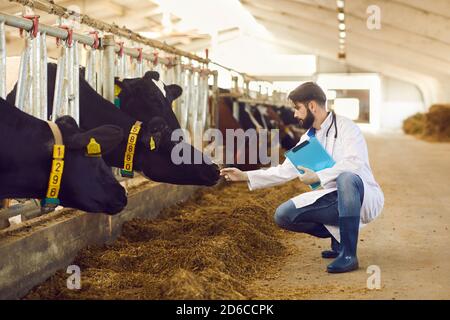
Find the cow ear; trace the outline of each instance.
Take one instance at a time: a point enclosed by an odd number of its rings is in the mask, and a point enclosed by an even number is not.
[[[159,73],[155,71],[147,71],[144,76],[145,79],[147,79],[159,81],[160,77]]]
[[[135,85],[140,79],[141,78],[126,79],[120,80],[119,78],[115,78],[115,95],[119,96],[119,94],[123,91],[124,91],[128,94],[134,94],[135,92]]]
[[[82,149],[86,149],[92,138],[100,145],[102,155],[109,152],[113,149],[123,140],[124,136],[123,131],[120,127],[111,125],[104,125],[85,132],[77,133],[73,135],[65,141],[65,145],[70,149],[74,149],[77,150]]]
[[[165,90],[168,95],[168,97],[171,101],[175,100],[179,97],[180,97],[183,91],[181,87],[175,84],[173,84],[165,86]]]
[[[125,89],[128,89],[129,85],[128,87],[125,80],[118,79],[120,78],[115,78],[114,85],[115,83],[115,94],[117,94],[117,91],[121,91]]]

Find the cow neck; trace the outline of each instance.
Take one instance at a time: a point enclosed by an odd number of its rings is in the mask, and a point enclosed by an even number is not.
[[[45,195],[47,181],[50,170],[48,160],[52,158],[48,154],[48,144],[51,143],[51,139],[46,122],[36,118],[24,112],[5,101],[0,101],[0,135],[2,138],[0,145],[1,149],[8,151],[2,153],[0,160],[0,165],[2,168],[0,179],[0,198],[39,198]],[[23,161],[28,165],[11,170],[10,163],[19,164]],[[26,184],[22,184],[21,181],[30,181]],[[26,147],[18,147],[22,145]]]

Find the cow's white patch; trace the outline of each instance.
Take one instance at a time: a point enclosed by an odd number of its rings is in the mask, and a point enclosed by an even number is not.
[[[160,90],[164,96],[165,98],[166,96],[166,92],[164,88],[164,84],[161,80],[155,81],[157,80],[153,79],[152,80],[155,84]]]

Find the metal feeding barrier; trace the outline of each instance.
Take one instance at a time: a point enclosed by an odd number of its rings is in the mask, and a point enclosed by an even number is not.
[[[6,100],[6,46],[6,41],[5,22],[4,20],[0,20],[0,97]]]
[[[0,13],[0,22],[3,27],[0,30],[0,38],[5,39],[4,25],[14,27],[26,32],[24,36],[25,48],[21,55],[15,104],[20,109],[40,119],[47,120],[50,115],[47,115],[47,35],[64,42],[61,46],[58,60],[57,77],[55,87],[54,114],[59,116],[65,114],[71,115],[79,122],[78,78],[79,66],[79,52],[78,43],[90,46],[94,45],[94,40],[91,36],[78,34],[68,27],[53,27],[39,23],[39,15],[20,17]],[[2,44],[1,57],[1,86],[3,91],[6,86],[6,46]],[[53,116],[53,120],[57,117]]]
[[[29,15],[21,17],[0,13],[0,97],[6,98],[7,51],[6,44],[6,27],[18,28],[25,44],[21,54],[15,103],[18,108],[40,119],[55,121],[60,115],[71,115],[79,124],[79,78],[80,66],[85,67],[85,80],[100,94],[107,100],[114,102],[114,78],[140,78],[149,70],[158,71],[161,79],[166,85],[177,84],[183,88],[183,95],[173,103],[173,109],[182,127],[190,131],[192,136],[201,134],[210,126],[215,127],[218,117],[215,105],[217,101],[217,72],[208,70],[207,59],[198,59],[194,56],[176,56],[177,51],[173,50],[170,56],[160,54],[161,50],[139,43],[140,47],[125,47],[124,42],[128,39],[110,34],[104,34],[98,30],[92,30],[86,34],[76,33],[72,27],[60,21],[59,26],[50,26],[39,23],[39,15]],[[12,221],[22,222],[40,215],[38,206],[29,201],[18,200],[18,204],[14,205],[7,210],[0,210],[0,229],[8,227]],[[47,83],[48,37],[56,38],[59,48],[52,115],[47,113]],[[208,104],[210,95],[212,103]]]
[[[25,15],[21,17],[0,13],[0,93],[2,98],[6,98],[7,51],[6,42],[6,26],[19,29],[24,42],[24,48],[20,57],[20,63],[17,76],[17,89],[15,99],[15,106],[21,110],[42,120],[54,120],[61,115],[71,115],[79,124],[79,43],[92,47],[96,41],[90,36],[74,33],[72,28],[64,26],[56,27],[40,24],[38,15]],[[19,223],[36,217],[46,212],[40,210],[36,201],[27,201],[27,199],[15,199],[16,204],[12,205],[8,210],[2,210],[0,214],[0,229],[9,227],[12,222]],[[48,114],[47,95],[47,37],[55,37],[60,43],[60,54],[58,58],[57,76],[55,82],[55,91],[53,103],[53,115]],[[11,200],[2,200],[2,206],[9,207]]]

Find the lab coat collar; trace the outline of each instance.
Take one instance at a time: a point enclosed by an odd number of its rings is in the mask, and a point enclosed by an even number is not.
[[[316,134],[319,133],[323,132],[324,128],[328,128],[330,125],[332,121],[332,112],[328,112],[328,115],[321,125],[320,129],[316,129]]]

